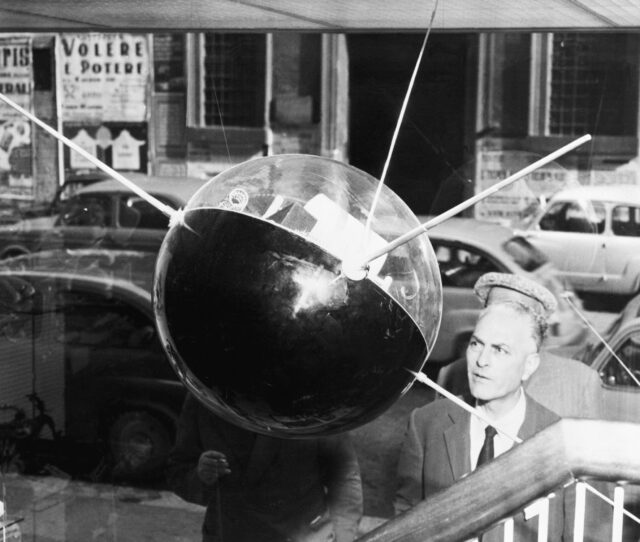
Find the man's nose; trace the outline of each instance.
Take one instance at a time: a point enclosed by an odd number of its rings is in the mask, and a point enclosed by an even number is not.
[[[483,367],[487,366],[490,362],[490,348],[486,347],[482,347],[482,349],[477,353],[476,363],[479,367]]]

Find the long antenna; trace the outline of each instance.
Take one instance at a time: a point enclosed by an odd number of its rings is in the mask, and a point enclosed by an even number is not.
[[[482,420],[485,424],[493,426],[497,431],[513,442],[519,444],[524,441],[516,435],[511,434],[489,419],[478,409],[468,404],[462,399],[451,393],[428,377],[428,376],[420,371],[416,372],[411,370],[408,370],[414,377],[418,381],[430,387],[435,391],[444,397],[471,414]]]
[[[349,269],[365,269],[368,263],[377,258],[388,253],[428,230],[461,212],[469,207],[531,173],[531,172],[563,155],[590,140],[592,135],[586,134],[546,156],[533,163],[521,170],[452,208],[417,227],[385,245],[373,251],[360,262],[357,265],[353,263],[349,265]]]
[[[397,139],[414,85],[430,34],[437,9],[438,4],[438,0],[435,0],[428,27],[418,56],[410,80],[397,121],[381,176],[377,187],[365,226],[365,242],[367,241],[371,226],[371,222],[384,184]]]
[[[148,193],[133,182],[122,175],[118,172],[107,165],[81,147],[53,128],[39,119],[3,94],[0,92],[0,100],[8,105],[36,124],[58,140],[63,142],[73,150],[81,155],[97,167],[108,174],[116,180],[120,182],[171,219],[177,211]]]

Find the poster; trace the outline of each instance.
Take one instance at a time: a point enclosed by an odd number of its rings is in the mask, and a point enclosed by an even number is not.
[[[92,123],[86,121],[82,122],[68,122],[63,125],[63,134],[92,155],[114,169],[124,171],[134,171],[146,173],[148,169],[148,132],[146,123],[106,122]],[[95,169],[95,166],[80,154],[65,146],[64,151],[64,164],[67,172]]]
[[[71,139],[77,146],[81,148],[89,154],[97,158],[97,149],[98,145],[97,140],[90,136],[88,132],[84,129],[80,129],[76,135]],[[81,154],[71,149],[70,156],[70,165],[71,169],[91,169],[96,166]]]
[[[0,103],[0,194],[3,198],[16,199],[31,199],[33,195],[33,153],[31,124],[19,113],[5,103]],[[33,112],[33,79],[32,46],[31,37],[17,35],[0,37],[0,92],[29,112]]]
[[[578,171],[567,169],[554,162],[552,162],[479,202],[475,206],[475,218],[492,221],[509,226],[519,226],[537,212],[542,201],[546,201],[557,190],[578,184]],[[483,150],[478,153],[478,167],[476,173],[476,194],[481,192],[523,169],[542,157],[532,152],[515,150]]]
[[[61,104],[63,121],[97,121],[142,122],[146,121],[147,105],[147,87],[149,79],[150,60],[148,38],[143,35],[114,33],[90,33],[86,34],[62,34],[57,37],[56,51],[60,72],[62,91],[62,99]]]

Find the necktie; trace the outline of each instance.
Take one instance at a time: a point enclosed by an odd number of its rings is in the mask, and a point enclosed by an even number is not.
[[[494,458],[494,443],[493,438],[497,433],[496,429],[492,426],[487,426],[485,429],[485,439],[482,447],[479,454],[477,463],[476,468],[489,461]]]
[[[490,461],[494,456],[494,443],[493,438],[497,433],[496,429],[492,426],[487,426],[485,429],[485,439],[482,447],[479,454],[477,463],[476,468],[480,467],[481,465]],[[478,542],[483,542],[483,533],[478,538]]]

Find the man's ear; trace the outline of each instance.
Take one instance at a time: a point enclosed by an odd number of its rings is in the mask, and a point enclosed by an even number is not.
[[[525,365],[522,377],[523,382],[528,380],[532,374],[536,371],[539,366],[540,362],[540,357],[539,353],[535,352],[535,353],[530,354],[526,357],[525,361]]]

